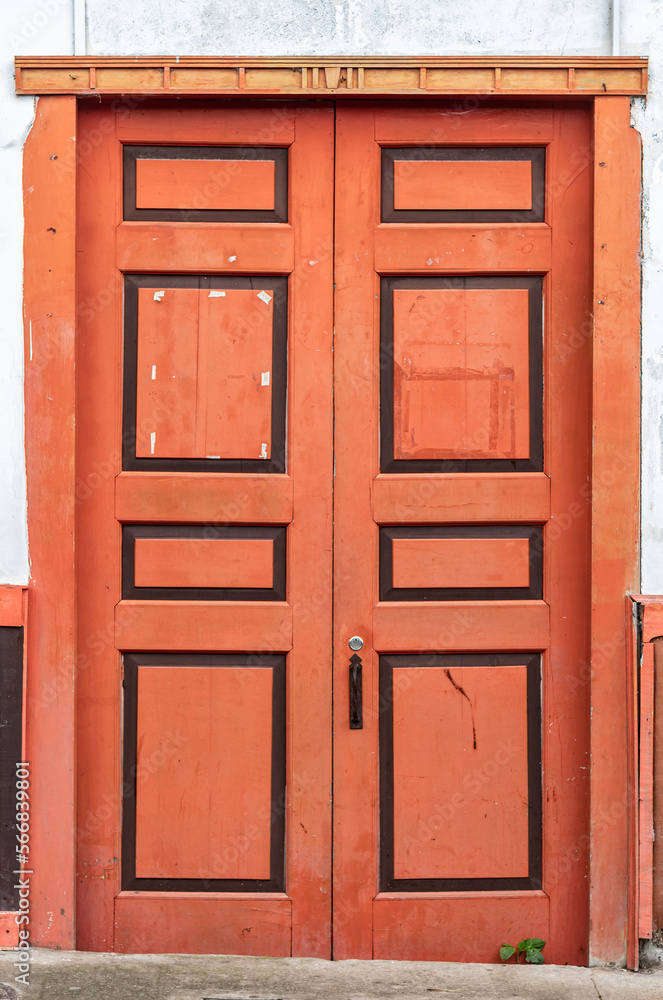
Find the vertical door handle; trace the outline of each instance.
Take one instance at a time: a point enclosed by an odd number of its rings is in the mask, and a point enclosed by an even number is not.
[[[349,679],[349,729],[363,729],[362,689],[362,659],[355,651],[350,658]],[[349,642],[350,647],[355,650],[363,648],[363,641],[358,637],[354,636]]]

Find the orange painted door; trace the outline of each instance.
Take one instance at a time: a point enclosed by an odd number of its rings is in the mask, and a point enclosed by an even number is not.
[[[470,99],[451,105],[338,105],[336,161],[335,436],[335,628],[334,953],[336,957],[499,962],[499,946],[529,937],[544,938],[546,961],[584,965],[587,959],[589,513],[591,286],[589,119],[584,108],[492,106]]]
[[[330,105],[151,105],[117,104],[82,106],[79,148],[78,529],[78,948],[127,952],[198,952],[330,956],[331,603],[333,110]]]
[[[81,108],[79,236],[78,457],[78,947],[103,950],[497,961],[501,943],[543,937],[547,961],[585,963],[587,937],[590,360],[590,129],[585,107],[512,106],[459,103],[260,104],[94,105]]]

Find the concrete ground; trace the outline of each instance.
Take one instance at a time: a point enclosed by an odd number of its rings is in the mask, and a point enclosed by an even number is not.
[[[343,961],[334,963],[313,959],[278,959],[223,956],[131,956],[77,952],[58,952],[34,949],[31,954],[29,986],[14,983],[16,953],[0,952],[0,1000],[19,998],[27,1000],[195,1000],[386,1000],[393,997],[403,1000],[541,1000],[663,1000],[663,969],[635,974],[620,970],[592,969],[564,966],[507,966],[440,963]]]

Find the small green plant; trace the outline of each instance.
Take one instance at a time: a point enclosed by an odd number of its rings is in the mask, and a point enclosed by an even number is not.
[[[542,950],[546,943],[543,939],[533,938],[528,938],[520,941],[516,947],[507,944],[503,944],[500,949],[500,957],[503,962],[507,961],[514,955],[516,955],[516,965],[522,962],[521,956],[524,955],[524,961],[533,964],[544,964],[544,958]]]

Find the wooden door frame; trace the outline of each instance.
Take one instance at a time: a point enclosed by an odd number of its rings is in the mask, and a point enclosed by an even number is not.
[[[627,595],[639,589],[640,351],[640,221],[641,155],[639,134],[630,127],[630,95],[646,93],[646,59],[321,59],[257,60],[181,59],[178,65],[190,73],[177,89],[171,86],[174,60],[65,57],[17,58],[17,94],[40,94],[24,153],[25,257],[24,304],[26,455],[31,573],[27,652],[26,724],[27,758],[33,765],[31,943],[62,949],[75,948],[75,697],[76,656],[75,521],[81,488],[76,479],[75,376],[76,315],[76,172],[85,149],[77,150],[77,95],[123,95],[123,100],[176,94],[218,99],[240,96],[414,98],[458,99],[460,110],[503,97],[583,98],[593,103],[594,148],[578,153],[594,170],[594,324],[569,333],[569,352],[589,338],[593,339],[592,580],[591,664],[579,664],[577,684],[591,683],[590,965],[637,963],[636,804],[634,681],[624,609]],[[106,877],[103,866],[87,877]]]

